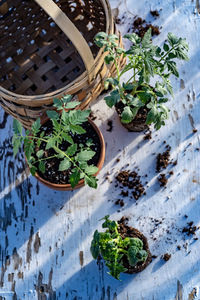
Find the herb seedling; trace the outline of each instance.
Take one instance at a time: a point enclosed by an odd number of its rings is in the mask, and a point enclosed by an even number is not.
[[[80,110],[69,110],[74,108],[81,103],[75,101],[71,101],[72,95],[67,95],[60,99],[56,98],[54,100],[54,106],[60,113],[53,110],[47,112],[47,114],[52,123],[52,131],[46,135],[44,131],[41,130],[40,118],[32,125],[31,131],[26,130],[25,135],[22,134],[22,126],[20,122],[14,119],[13,126],[14,133],[13,138],[13,150],[15,157],[23,141],[24,145],[24,150],[31,174],[34,175],[38,170],[43,173],[45,173],[45,166],[49,159],[56,158],[60,160],[58,171],[64,171],[70,169],[70,176],[69,178],[72,189],[77,185],[80,179],[84,179],[86,185],[87,184],[93,188],[97,188],[97,179],[93,175],[99,171],[97,167],[87,163],[94,157],[95,153],[90,147],[93,145],[91,138],[87,141],[85,146],[74,142],[73,137],[75,135],[80,135],[86,133],[85,129],[81,125],[86,122],[87,123],[90,112],[89,110],[82,111]],[[54,154],[48,157],[45,152],[50,149],[53,149]],[[64,151],[62,147],[63,142],[67,142],[69,146]],[[45,150],[39,148],[43,142],[45,146]]]
[[[127,237],[123,239],[118,231],[118,222],[109,220],[109,214],[103,218],[106,221],[102,224],[102,228],[107,228],[105,232],[98,232],[97,229],[94,233],[93,238],[90,249],[92,255],[95,260],[100,256],[102,256],[106,263],[106,265],[110,270],[109,274],[115,278],[119,280],[120,273],[128,271],[123,264],[123,256],[126,256],[130,265],[135,266],[139,262],[145,262],[148,256],[147,251],[143,250],[143,242],[138,238]]]
[[[173,97],[173,90],[169,78],[171,74],[180,77],[174,59],[187,60],[188,45],[185,39],[176,37],[173,33],[168,33],[167,41],[164,44],[162,48],[152,44],[151,29],[149,29],[142,39],[135,33],[125,35],[124,38],[129,40],[132,44],[128,50],[126,51],[118,46],[118,36],[114,35],[109,35],[103,32],[98,33],[95,38],[95,42],[97,46],[104,48],[104,52],[108,52],[105,58],[106,63],[114,62],[117,73],[117,78],[108,78],[105,82],[105,90],[111,85],[113,89],[109,96],[105,97],[105,101],[109,107],[115,106],[121,101],[123,104],[123,109],[121,115],[121,122],[127,124],[133,121],[141,107],[146,107],[148,111],[146,119],[146,124],[154,123],[155,128],[158,129],[163,125],[165,125],[165,121],[168,117],[169,109],[164,105],[168,100],[168,96],[170,93]],[[128,62],[121,73],[117,63],[121,55],[128,58]],[[129,79],[121,83],[121,78],[127,71],[131,72]],[[154,85],[150,82],[154,75],[158,79]]]

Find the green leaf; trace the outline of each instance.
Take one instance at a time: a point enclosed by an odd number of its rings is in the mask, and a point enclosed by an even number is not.
[[[56,111],[52,110],[49,110],[46,112],[48,117],[52,120],[56,120],[59,119],[59,115]]]
[[[44,161],[40,161],[39,164],[39,169],[44,175],[45,171],[45,165]]]
[[[47,150],[54,147],[56,142],[56,141],[54,137],[50,137],[52,138],[49,138],[47,143],[46,146],[46,150]]]
[[[117,104],[120,100],[120,98],[121,98],[118,90],[115,90],[111,92],[109,96],[105,97],[104,100],[105,100],[107,105],[110,107],[112,107]]]
[[[141,38],[136,34],[134,33],[130,33],[132,34],[128,34],[124,35],[124,39],[125,38],[129,40],[133,43],[136,44],[141,42]]]
[[[70,156],[74,156],[77,151],[77,144],[73,144],[67,148],[66,154]]]
[[[77,185],[80,179],[80,172],[76,169],[75,168],[72,172],[72,174],[70,176],[70,183],[73,189],[76,185]]]
[[[22,132],[22,128],[23,129],[21,124],[18,120],[14,119],[13,120],[13,130],[15,134],[20,134],[21,136]]]
[[[117,79],[113,78],[107,78],[104,83],[105,89],[108,89],[109,85],[116,86],[120,83],[119,82]]]
[[[37,157],[40,158],[43,156],[44,152],[43,150],[39,150],[36,154]]]
[[[77,110],[72,110],[70,111],[69,112],[69,120],[70,124],[75,125],[80,125],[85,122],[87,122],[90,112],[90,110],[83,110],[85,111]]]
[[[62,160],[59,165],[59,171],[63,171],[68,170],[71,166],[71,162],[66,158]]]
[[[96,189],[97,187],[97,178],[92,176],[86,176],[84,177],[85,185],[86,183],[89,187],[94,188]]]
[[[145,34],[142,40],[142,46],[145,48],[149,48],[149,47],[152,43],[151,39],[152,37],[152,31],[150,27],[147,32]]]
[[[99,234],[97,230],[94,233],[92,242],[91,243],[90,251],[94,259],[97,259],[100,253],[99,244]]]
[[[164,42],[163,48],[166,52],[169,51],[169,46],[165,43]]]
[[[188,61],[189,59],[189,58],[186,52],[185,53],[185,49],[184,51],[181,47],[178,47],[175,51],[176,57],[179,59]]]
[[[85,173],[87,173],[87,175],[93,175],[97,173],[99,169],[95,166],[93,165],[89,165],[91,166],[87,166],[85,169]]]
[[[80,102],[78,101],[74,101],[67,103],[65,106],[66,109],[72,109],[78,106],[79,104],[80,106]]]
[[[41,126],[40,119],[39,118],[33,123],[31,128],[34,135],[36,135],[38,132]]]
[[[104,59],[107,65],[108,64],[110,64],[113,60],[114,62],[114,58],[113,55],[107,55]]]
[[[175,34],[169,33],[168,34],[168,40],[169,44],[173,47],[175,45],[179,42],[179,38],[174,35]]]
[[[38,169],[34,166],[32,166],[31,165],[30,170],[31,175],[35,176],[35,174],[37,170]]]
[[[74,144],[74,142],[71,136],[64,132],[62,134],[63,139],[69,143],[72,144]]]
[[[63,109],[63,105],[62,100],[61,100],[58,98],[54,98],[53,101],[54,105],[52,105],[58,109],[58,110],[62,110]]]
[[[134,118],[133,115],[131,108],[128,106],[124,107],[124,108],[121,115],[121,119],[122,123],[126,123],[126,124],[131,122],[133,119]]]
[[[80,125],[76,125],[70,124],[70,129],[73,134],[75,134],[73,133],[82,134],[86,133],[85,129],[83,129]]]
[[[77,154],[76,157],[77,161],[81,162],[84,161],[88,161],[93,158],[93,157],[95,154],[95,152],[91,150],[83,150]]]
[[[63,103],[65,103],[65,104],[71,101],[72,99],[72,95],[66,94],[68,95],[64,95],[62,98]]]
[[[29,139],[31,138],[26,137],[24,140],[24,149],[27,160],[29,160],[34,151],[34,144],[33,140]]]
[[[150,124],[154,122],[154,120],[155,122],[158,114],[158,111],[156,107],[154,105],[151,110],[149,112],[147,116],[146,124]]]
[[[173,61],[167,61],[167,64],[168,70],[172,72],[172,74],[173,74],[177,77],[179,77],[179,75],[178,71],[176,67],[176,63]]]
[[[16,156],[19,150],[20,147],[21,149],[22,142],[22,138],[18,137],[20,136],[14,135],[12,139],[13,148],[13,152],[14,156]]]

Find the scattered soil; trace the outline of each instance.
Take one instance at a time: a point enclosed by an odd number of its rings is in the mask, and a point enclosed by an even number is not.
[[[92,121],[94,121],[97,117],[97,115],[96,117],[92,111],[91,110],[90,116],[89,116]]]
[[[195,235],[197,230],[199,229],[194,225],[193,226],[194,222],[192,221],[186,224],[189,226],[183,228],[182,233],[187,233],[188,236],[193,235]]]
[[[128,219],[129,218],[123,217],[118,221],[119,226],[118,230],[123,239],[127,237],[135,237],[140,238],[143,242],[143,249],[147,251],[148,252],[148,256],[146,261],[137,263],[134,267],[130,266],[127,258],[124,256],[122,260],[123,262],[124,267],[127,268],[126,274],[127,273],[131,273],[129,274],[141,272],[143,270],[149,265],[152,260],[152,259],[148,244],[147,239],[141,232],[134,228],[127,225]]]
[[[125,187],[128,187],[132,192],[132,194],[137,201],[144,193],[145,195],[145,189],[142,184],[140,178],[141,178],[138,174],[138,173],[134,171],[132,172],[124,170],[125,171],[121,171],[116,177],[117,181]],[[121,194],[123,197],[127,197],[128,196],[127,191],[122,191]]]
[[[158,11],[156,10],[152,11],[150,11],[151,15],[154,17],[159,17],[160,15]]]
[[[159,178],[158,176],[158,181],[160,182],[160,186],[166,186],[168,181],[168,179],[167,179],[165,174],[162,173],[162,175],[161,173]]]
[[[140,36],[142,39],[144,36],[144,35],[148,30],[150,27],[152,30],[152,36],[159,35],[160,33],[159,27],[151,24],[149,24],[144,20],[140,17],[137,17],[134,21],[132,26],[129,28],[128,32],[134,32]]]
[[[161,154],[160,152],[157,156],[156,171],[159,172],[160,172],[161,169],[166,169],[169,164],[170,154],[171,147],[168,145],[166,145],[167,150],[163,153]]]
[[[171,254],[166,253],[161,257],[166,261],[167,261],[171,258]]]
[[[45,161],[45,172],[44,174],[39,171],[39,165],[36,164],[38,171],[39,176],[50,182],[58,184],[69,184],[69,178],[71,174],[71,169],[64,171],[58,171],[61,159],[56,158],[52,158]],[[89,165],[93,164],[96,166],[99,160],[100,156],[101,147],[100,146],[100,141],[98,136],[92,125],[88,121],[81,126],[86,130],[86,134],[76,135],[78,134],[71,135],[75,143],[79,144],[83,144],[85,146],[88,139],[92,139],[94,145],[91,146],[91,150],[96,152],[95,156],[88,162]],[[39,150],[44,150],[44,154],[42,158],[48,157],[52,156],[56,154],[53,149],[45,150],[46,144],[44,141],[40,146],[37,151]],[[39,135],[43,130],[46,135],[50,134],[52,130],[52,124],[50,120],[45,123],[41,128]],[[69,142],[64,141],[60,147],[64,152],[70,146]],[[37,159],[36,154],[35,157]]]
[[[108,120],[107,123],[108,127],[107,131],[110,132],[112,132],[113,126],[113,121],[112,120]]]
[[[143,139],[145,140],[149,140],[152,139],[152,134],[150,130],[149,132],[145,133],[145,135]]]
[[[120,205],[122,208],[125,204],[124,201],[122,199],[118,199],[115,203],[116,205]]]

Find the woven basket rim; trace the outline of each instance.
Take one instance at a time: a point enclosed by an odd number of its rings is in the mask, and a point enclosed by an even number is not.
[[[58,97],[66,93],[66,90],[70,88],[76,89],[76,85],[80,85],[80,82],[88,79],[88,72],[85,70],[82,74],[71,82],[61,88],[49,93],[33,95],[26,95],[15,93],[4,88],[0,85],[0,92],[1,92],[7,96],[9,96],[15,98],[22,98],[25,100],[30,101],[32,100],[37,101],[46,100],[53,97]],[[109,33],[113,26],[112,13],[110,5],[108,0],[100,0],[105,11],[106,17],[106,33]],[[94,64],[92,69],[90,73],[94,72],[94,70],[96,67],[100,58],[103,54],[103,49],[99,49],[99,51],[95,59],[94,60]]]

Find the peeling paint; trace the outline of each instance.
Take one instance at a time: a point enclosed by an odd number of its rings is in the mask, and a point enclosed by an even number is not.
[[[40,252],[39,251],[40,246],[41,248],[41,242],[38,231],[35,236],[34,247],[35,254],[36,253]]]

